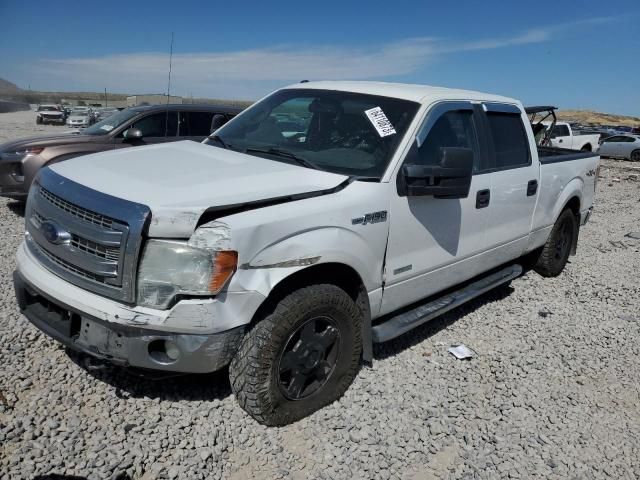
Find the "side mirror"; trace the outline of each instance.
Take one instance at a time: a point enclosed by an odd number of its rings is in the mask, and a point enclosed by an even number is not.
[[[474,154],[472,149],[455,147],[441,147],[440,152],[440,161],[438,165],[431,166],[407,164],[403,166],[398,185],[398,191],[401,196],[424,196],[431,195],[435,198],[445,198],[449,199],[464,198],[468,197],[473,171]]]
[[[124,140],[127,141],[139,140],[142,139],[143,135],[140,129],[134,128],[130,128],[125,132],[124,136]]]
[[[227,120],[225,116],[221,114],[215,114],[212,118],[211,126],[210,129],[210,133],[213,133],[227,122]]]

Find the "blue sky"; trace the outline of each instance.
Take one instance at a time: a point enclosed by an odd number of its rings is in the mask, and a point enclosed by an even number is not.
[[[471,1],[428,2],[424,1],[364,2],[333,1],[227,2],[153,1],[118,2],[67,1],[43,2],[0,0],[0,76],[25,88],[64,91],[108,91],[128,93],[166,92],[170,32],[175,34],[172,94],[255,100],[277,87],[303,79],[361,79],[408,82],[481,90],[515,97],[527,104],[555,104],[562,108],[582,108],[640,116],[640,4],[637,0],[608,3],[600,1],[565,2]]]

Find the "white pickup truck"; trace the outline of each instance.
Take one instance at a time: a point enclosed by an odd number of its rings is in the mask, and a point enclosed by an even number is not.
[[[558,276],[576,248],[579,228],[587,222],[593,203],[599,160],[597,155],[536,146],[526,114],[518,100],[487,94],[425,86],[362,82],[300,83],[277,91],[258,102],[201,143],[186,141],[90,155],[43,168],[30,190],[25,214],[27,234],[18,252],[14,283],[20,309],[34,325],[69,347],[122,366],[181,372],[211,372],[228,364],[232,388],[242,408],[263,424],[280,425],[295,421],[339,398],[353,381],[362,362],[372,362],[372,343],[388,341],[522,273],[520,258],[532,256],[535,270],[545,276]]]
[[[596,151],[599,145],[600,135],[598,134],[581,134],[573,130],[570,124],[565,122],[557,122],[553,128],[551,135],[551,146],[560,148],[583,151]],[[552,124],[546,124],[550,127]]]

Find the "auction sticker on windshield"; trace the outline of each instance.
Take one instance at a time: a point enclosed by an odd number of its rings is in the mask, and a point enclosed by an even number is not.
[[[396,134],[396,131],[391,123],[381,108],[382,107],[374,107],[374,108],[367,110],[364,112],[367,117],[374,127],[378,133],[380,137],[385,137],[391,135]]]

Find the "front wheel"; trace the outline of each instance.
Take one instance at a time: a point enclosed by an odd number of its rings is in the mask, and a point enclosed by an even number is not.
[[[357,375],[362,347],[361,330],[361,314],[355,303],[343,290],[334,285],[322,284],[302,288],[291,293],[278,302],[273,311],[254,325],[244,338],[230,365],[229,371],[232,389],[241,407],[259,422],[268,425],[285,425],[301,419],[341,397]]]
[[[575,214],[569,209],[565,209],[560,215],[555,223],[549,236],[539,255],[533,268],[539,274],[546,277],[554,277],[559,275],[563,270],[566,264],[578,234],[578,227]]]

